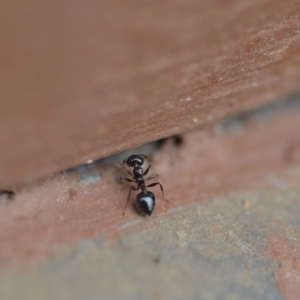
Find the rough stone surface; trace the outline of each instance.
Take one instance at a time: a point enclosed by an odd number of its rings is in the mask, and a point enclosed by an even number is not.
[[[0,299],[46,299],[186,299],[280,299],[295,300],[299,298],[300,259],[300,224],[299,219],[300,169],[296,168],[287,172],[284,177],[270,175],[261,180],[260,187],[253,190],[245,189],[220,197],[216,197],[205,203],[200,203],[169,211],[167,215],[162,214],[156,218],[140,219],[139,223],[123,230],[123,235],[112,243],[100,238],[85,240],[72,247],[68,246],[63,247],[48,261],[22,271],[11,267],[3,269],[0,278]]]
[[[166,0],[144,1],[133,0],[125,1],[87,1],[69,0],[58,3],[50,0],[41,2],[20,0],[11,2],[5,1],[1,4],[0,17],[1,50],[0,63],[0,130],[1,153],[0,158],[0,188],[9,188],[85,162],[90,159],[96,159],[164,137],[217,121],[224,117],[277,99],[299,89],[300,5],[298,0],[254,0],[170,1]]]

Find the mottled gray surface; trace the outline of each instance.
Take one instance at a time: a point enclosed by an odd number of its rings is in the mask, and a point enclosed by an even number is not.
[[[151,299],[282,299],[277,289],[274,275],[279,265],[266,255],[269,234],[276,233],[283,236],[296,247],[300,247],[299,231],[300,227],[300,207],[299,203],[300,187],[300,169],[288,173],[285,179],[270,175],[253,190],[241,191],[203,203],[168,212],[168,214],[141,220],[135,224],[119,224],[123,235],[114,244],[102,239],[83,241],[74,247],[66,246],[58,251],[55,257],[26,271],[17,268],[7,267],[2,269],[0,284],[0,299]]]

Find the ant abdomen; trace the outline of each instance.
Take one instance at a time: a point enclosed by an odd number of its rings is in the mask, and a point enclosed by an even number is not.
[[[137,195],[136,205],[139,211],[140,211],[145,214],[150,216],[152,213],[154,209],[155,205],[155,195],[150,191],[146,191],[143,191]]]

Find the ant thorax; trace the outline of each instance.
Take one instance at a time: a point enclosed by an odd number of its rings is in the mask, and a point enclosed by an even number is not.
[[[144,172],[143,168],[141,167],[135,167],[133,171],[134,176],[135,178],[142,177]]]

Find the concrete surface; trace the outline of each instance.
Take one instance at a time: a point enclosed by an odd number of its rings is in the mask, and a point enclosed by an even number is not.
[[[282,178],[271,174],[264,177],[258,189],[245,189],[221,197],[215,197],[209,201],[171,210],[156,217],[147,219],[139,218],[135,225],[129,224],[119,224],[123,229],[123,236],[111,242],[102,238],[88,239],[73,246],[65,245],[49,260],[22,271],[11,267],[2,269],[0,280],[0,299],[74,299],[233,299],[283,299],[294,300],[299,299],[300,289],[300,207],[299,203],[300,187],[300,168],[287,171]]]
[[[298,0],[190,0],[180,1],[160,0],[142,1],[98,0],[80,1],[76,0],[52,1],[15,0],[1,2],[0,17],[1,50],[0,61],[0,143],[1,147],[0,164],[0,189],[14,188],[19,185],[88,161],[97,159],[162,138],[204,125],[218,122],[223,118],[270,102],[299,90],[300,70],[300,5]]]

